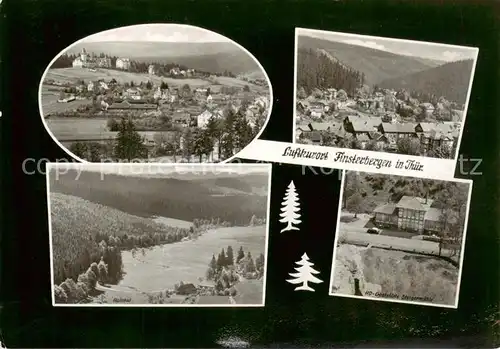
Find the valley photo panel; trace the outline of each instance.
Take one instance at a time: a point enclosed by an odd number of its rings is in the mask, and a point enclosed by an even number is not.
[[[339,168],[361,171],[390,173],[395,169],[374,167],[373,171],[357,166],[365,163],[364,157],[386,160],[412,160],[421,164],[422,174],[412,173],[417,176],[426,176],[426,172],[442,173],[442,178],[453,177],[460,145],[478,53],[478,48],[324,31],[312,29],[295,28],[294,142],[306,146],[312,146],[319,151],[335,150]],[[401,175],[410,175],[414,167],[406,163],[402,170],[411,170]]]
[[[77,306],[96,307],[100,306],[187,307],[263,307],[265,303],[271,173],[271,164],[218,164],[48,163],[47,168],[47,190],[50,243],[52,299],[54,306]]]
[[[458,308],[458,303],[470,200],[473,181],[456,179],[446,181],[352,171],[344,171],[336,232],[330,283],[330,295],[336,296],[454,308]]]

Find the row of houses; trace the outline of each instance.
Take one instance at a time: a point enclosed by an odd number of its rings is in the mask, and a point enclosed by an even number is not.
[[[451,225],[458,223],[458,216],[456,212],[448,210],[444,216],[442,208],[433,207],[433,200],[414,196],[404,196],[396,203],[387,203],[377,206],[373,211],[375,225],[381,228],[396,228],[400,230],[415,232],[421,234],[434,234],[439,235],[443,231],[445,223]]]
[[[85,48],[82,48],[82,50],[78,56],[72,61],[72,66],[76,68],[94,68],[98,67],[103,68],[112,68],[112,63],[111,58],[106,56],[100,57],[96,56],[92,53],[88,54]],[[130,58],[118,58],[115,63],[115,67],[118,69],[127,70],[130,68]]]
[[[299,126],[296,130],[296,137],[300,138],[309,139],[314,143],[321,144],[325,133],[333,137],[335,142],[339,141],[343,139],[355,138],[360,142],[363,149],[369,141],[375,141],[379,147],[389,149],[395,146],[398,140],[402,138],[410,137],[419,139],[424,151],[430,150],[440,146],[452,147],[454,142],[458,138],[461,126],[460,123],[451,122],[427,123],[428,122],[396,124],[383,122],[382,118],[378,117],[368,117],[346,116],[343,122],[323,123],[318,123],[312,122],[305,126]]]

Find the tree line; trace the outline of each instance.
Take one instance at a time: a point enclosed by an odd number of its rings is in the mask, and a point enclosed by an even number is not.
[[[175,69],[187,71],[190,68],[184,65],[172,62],[168,63],[163,63],[157,62],[149,63],[142,61],[130,59],[130,65],[127,71],[135,73],[148,73],[150,64],[154,65],[155,75],[159,76],[177,78],[182,78],[183,76],[176,74],[172,74],[170,70]],[[75,59],[81,55],[77,54],[63,54],[57,58],[51,66],[51,68],[68,68],[72,67],[72,64]],[[227,70],[221,72],[213,73],[201,70],[196,70],[195,75],[199,77],[208,77],[212,75],[230,77],[236,78],[235,74]],[[111,67],[102,67],[107,68],[116,69],[116,62],[119,57],[108,55],[103,53],[99,53],[94,57],[105,58],[109,58],[111,63]]]
[[[313,90],[317,88],[321,89],[330,88],[342,89],[346,91],[348,95],[354,95],[357,88],[361,87],[365,81],[365,74],[349,68],[337,61],[333,61],[331,58],[324,54],[311,49],[298,49],[297,56],[297,88],[303,87],[308,95],[312,93]]]

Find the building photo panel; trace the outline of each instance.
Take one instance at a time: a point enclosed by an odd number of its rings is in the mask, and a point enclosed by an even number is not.
[[[264,306],[265,299],[271,164],[144,164],[49,163],[47,175],[53,306],[124,306],[231,307]]]
[[[459,291],[472,181],[455,179],[448,181],[350,171],[345,171],[342,186],[331,274],[330,295],[455,308],[458,306]]]
[[[143,24],[112,29],[94,34],[77,41],[59,53],[49,64],[42,77],[39,88],[39,106],[41,117],[47,131],[58,145],[75,158],[91,162],[111,161],[116,162],[221,162],[228,161],[262,133],[272,110],[272,88],[266,72],[254,56],[240,45],[228,38],[203,28],[178,24]]]
[[[295,85],[295,142],[326,147],[361,150],[444,159],[457,159],[478,52],[477,48],[331,32],[298,28],[296,32]]]

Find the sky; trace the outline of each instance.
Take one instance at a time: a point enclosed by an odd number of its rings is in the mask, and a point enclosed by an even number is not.
[[[186,164],[136,163],[132,164],[128,163],[101,163],[90,164],[68,163],[59,163],[56,167],[50,174],[63,176],[68,170],[68,168],[74,169],[79,172],[100,172],[104,175],[109,174],[117,174],[126,176],[161,177],[176,177],[180,179],[194,177],[205,176],[209,177],[229,175],[242,175],[250,173],[258,173],[267,174],[269,170],[268,166],[236,163],[232,164],[213,164],[209,163],[199,164]]]
[[[104,42],[109,41],[132,42],[195,42],[199,43],[206,42],[230,42],[229,39],[221,35],[202,28],[192,26],[175,24],[145,24],[125,27],[109,30],[92,35],[84,39],[83,42]]]
[[[427,43],[414,41],[412,42],[404,40],[381,38],[359,35],[327,32],[304,30],[298,30],[299,35],[306,35],[312,37],[349,44],[362,46],[385,51],[393,53],[442,61],[449,62],[465,59],[474,59],[477,55],[477,49],[466,47],[462,47],[450,45],[431,43]]]

